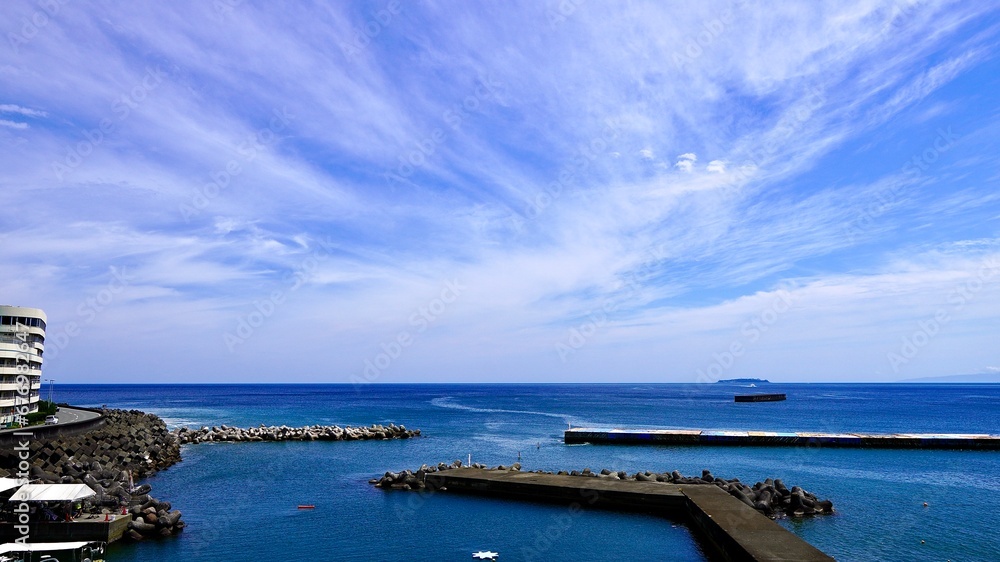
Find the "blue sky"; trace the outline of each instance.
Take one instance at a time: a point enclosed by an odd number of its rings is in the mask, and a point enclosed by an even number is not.
[[[59,382],[707,382],[721,378],[762,377],[777,381],[888,381],[925,376],[997,372],[1000,365],[1000,142],[1000,11],[986,3],[914,2],[536,2],[496,4],[453,2],[286,3],[242,1],[148,3],[66,2],[5,2],[0,9],[5,45],[0,45],[0,303],[44,308],[49,317],[45,373]]]

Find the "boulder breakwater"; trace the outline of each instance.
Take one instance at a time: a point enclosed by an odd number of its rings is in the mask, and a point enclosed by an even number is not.
[[[829,500],[823,500],[798,486],[789,487],[780,479],[768,478],[751,485],[741,482],[738,478],[728,479],[716,477],[708,470],[703,470],[701,476],[685,476],[677,471],[659,473],[646,471],[630,474],[624,471],[613,471],[606,468],[596,472],[587,467],[581,470],[551,472],[542,470],[528,471],[528,473],[569,476],[628,482],[649,482],[687,486],[715,486],[757,511],[771,518],[787,516],[798,517],[833,513],[833,503]],[[451,463],[425,464],[416,470],[406,470],[399,472],[386,472],[382,477],[369,480],[370,485],[389,490],[434,490],[433,485],[428,483],[425,475],[464,468],[461,460],[456,460]],[[470,468],[494,471],[521,472],[520,462],[509,466],[501,465],[492,468],[475,462]]]
[[[420,436],[420,429],[411,430],[396,424],[347,427],[314,425],[305,427],[267,426],[244,428],[226,426],[195,429],[185,427],[170,431],[160,417],[139,411],[104,409],[100,411],[103,419],[91,429],[67,428],[61,435],[51,436],[60,430],[51,425],[29,436],[16,437],[15,445],[0,450],[0,477],[24,478],[34,484],[86,484],[96,495],[83,499],[75,509],[74,526],[80,521],[111,523],[117,530],[109,541],[121,537],[133,540],[170,536],[182,531],[186,526],[181,513],[169,503],[150,496],[150,484],[134,485],[139,481],[181,461],[181,445],[217,442],[314,441],[346,441],[407,439]],[[22,470],[23,447],[27,447],[29,468]],[[120,526],[114,521],[124,521],[127,516],[128,524]]]
[[[139,411],[101,410],[106,424],[87,433],[66,437],[28,440],[30,467],[28,477],[32,483],[86,484],[97,494],[81,501],[81,513],[86,514],[102,514],[121,513],[124,508],[132,517],[126,537],[136,540],[156,536],[169,536],[179,532],[185,527],[180,511],[173,510],[169,502],[161,502],[150,496],[151,487],[147,484],[133,486],[132,482],[145,478],[180,461],[180,449],[178,441],[159,417]],[[0,451],[0,476],[18,477],[19,454],[12,450]]]
[[[367,427],[355,427],[323,426],[319,425],[300,427],[274,426],[264,426],[245,428],[232,427],[224,425],[216,427],[203,427],[199,429],[192,429],[185,427],[174,430],[173,434],[180,444],[193,444],[211,442],[257,442],[280,441],[342,441],[404,439],[420,436],[420,429],[409,430],[404,426],[391,423],[387,426],[375,424]]]

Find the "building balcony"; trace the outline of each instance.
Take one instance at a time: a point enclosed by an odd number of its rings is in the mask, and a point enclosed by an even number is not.
[[[11,407],[24,405],[26,403],[31,405],[30,411],[37,411],[37,403],[39,400],[39,396],[35,395],[29,397],[27,400],[23,397],[18,397],[7,399],[0,399],[0,408],[5,407]]]
[[[18,392],[22,387],[15,381],[4,381],[0,383],[0,393],[9,392]],[[39,389],[40,391],[40,386],[32,385],[33,389]]]
[[[0,368],[0,377],[15,377],[18,375],[23,375],[31,377],[40,377],[42,374],[42,370],[37,368],[29,369],[25,372],[20,370],[13,366],[4,366]]]

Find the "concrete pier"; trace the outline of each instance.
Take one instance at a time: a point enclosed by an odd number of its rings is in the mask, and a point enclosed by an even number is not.
[[[764,446],[811,446],[854,448],[938,449],[1000,450],[1000,435],[984,434],[925,434],[903,433],[888,434],[748,431],[665,429],[609,429],[574,428],[564,431],[564,442],[568,444],[590,443],[595,444],[693,445]]]
[[[29,535],[32,542],[98,541],[102,541],[110,544],[122,538],[128,528],[129,523],[132,519],[131,515],[110,514],[105,522],[105,516],[98,514],[87,514],[68,522],[34,522],[29,524]],[[0,523],[0,542],[12,542],[24,536],[13,523]]]
[[[713,485],[677,485],[664,483],[627,481],[514,471],[462,468],[425,474],[425,482],[429,489],[533,501],[566,503],[580,507],[638,510],[685,521],[702,540],[713,559],[732,561],[774,561],[827,562],[833,559],[752,508]]]

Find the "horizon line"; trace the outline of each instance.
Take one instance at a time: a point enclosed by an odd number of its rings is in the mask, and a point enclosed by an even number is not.
[[[269,386],[290,385],[313,386],[351,386],[358,387],[371,386],[416,385],[523,385],[689,385],[715,385],[721,383],[685,382],[557,382],[552,381],[532,382],[507,382],[501,381],[479,382],[463,382],[459,381],[445,382],[428,382],[371,382],[362,384],[346,382],[171,382],[109,383],[105,382],[85,383],[59,383],[65,386],[162,386],[166,385],[189,386]],[[902,384],[977,385],[1000,385],[1000,381],[933,381],[911,380],[893,381],[862,381],[858,382],[846,381],[816,381],[766,382],[763,384],[844,384],[867,385]]]

